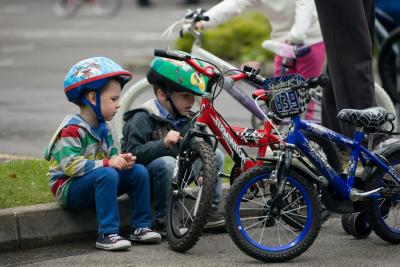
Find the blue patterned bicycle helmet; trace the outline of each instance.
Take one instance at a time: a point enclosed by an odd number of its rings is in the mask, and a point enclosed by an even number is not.
[[[120,77],[121,88],[131,79],[132,73],[124,69],[112,60],[105,57],[93,57],[81,61],[75,64],[68,72],[64,81],[64,91],[69,101],[76,103],[81,99],[84,91],[93,90],[97,91],[103,88],[112,77]]]
[[[101,129],[101,138],[105,140],[109,147],[107,130],[101,110],[100,91],[111,79],[116,78],[121,83],[121,90],[127,82],[131,79],[132,73],[124,69],[112,60],[105,57],[93,57],[81,61],[75,64],[68,72],[64,81],[64,91],[69,101],[76,104],[81,103],[91,108],[95,112],[97,120]],[[92,105],[83,95],[85,91],[96,91],[96,105]]]

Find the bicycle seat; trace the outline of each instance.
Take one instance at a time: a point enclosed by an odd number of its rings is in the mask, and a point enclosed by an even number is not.
[[[383,125],[388,119],[388,112],[384,108],[380,107],[374,107],[360,110],[354,109],[343,109],[338,113],[337,118],[341,120],[349,123],[358,127],[363,127],[367,129],[374,129],[379,127]]]

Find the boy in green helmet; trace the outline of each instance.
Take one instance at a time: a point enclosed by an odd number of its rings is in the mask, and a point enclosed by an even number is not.
[[[132,110],[124,114],[125,124],[122,131],[123,135],[121,146],[122,151],[132,153],[137,156],[137,162],[147,166],[153,184],[155,229],[162,234],[166,232],[166,216],[168,197],[176,159],[179,149],[179,141],[188,129],[184,127],[190,122],[191,110],[195,102],[195,95],[202,95],[206,87],[208,78],[197,72],[185,62],[156,57],[152,62],[146,78],[153,87],[156,98],[147,101],[140,108]],[[205,229],[224,228],[224,217],[217,212],[221,197],[221,182],[218,178],[215,197]],[[218,171],[222,173],[224,165],[224,157],[222,152],[216,149],[216,158]]]

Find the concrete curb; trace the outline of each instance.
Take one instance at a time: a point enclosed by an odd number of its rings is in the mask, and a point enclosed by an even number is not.
[[[78,211],[65,210],[57,203],[51,203],[47,204],[43,204],[6,209],[0,210],[0,251],[7,251],[37,247],[66,241],[89,236],[95,237],[97,232],[97,223],[94,209]],[[120,224],[121,231],[129,228],[130,222],[129,199],[125,194],[119,198]],[[222,194],[222,200],[220,208],[224,207],[225,197],[230,185],[223,185]]]

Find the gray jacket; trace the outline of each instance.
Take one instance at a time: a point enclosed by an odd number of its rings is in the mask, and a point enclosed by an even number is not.
[[[164,145],[164,138],[169,131],[172,130],[178,131],[170,120],[162,118],[156,105],[152,99],[143,104],[142,107],[126,112],[123,117],[125,124],[122,131],[123,135],[121,142],[121,152],[129,152],[137,156],[137,162],[146,165],[154,160],[163,156],[171,156],[176,157],[179,151],[177,145],[167,149]],[[180,134],[184,135],[186,131],[185,131]]]

